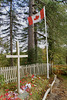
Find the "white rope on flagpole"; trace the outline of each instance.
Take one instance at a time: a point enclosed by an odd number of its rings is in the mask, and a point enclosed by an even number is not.
[[[49,69],[48,56],[48,48],[47,35],[47,30],[46,19],[45,6],[44,7],[44,18],[45,24],[45,28],[46,40],[46,47],[47,59],[47,77],[49,80]]]

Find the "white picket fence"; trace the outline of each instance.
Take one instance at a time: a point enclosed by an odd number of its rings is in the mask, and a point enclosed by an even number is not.
[[[43,63],[39,64],[35,64],[27,65],[20,66],[20,77],[22,78],[27,76],[25,75],[29,76],[33,75],[31,74],[38,75],[46,75],[47,69],[47,65]],[[12,82],[16,82],[17,80],[17,66],[12,66],[14,67],[1,67],[0,70],[0,75],[4,75],[4,79],[6,83]],[[50,74],[51,72],[51,64],[50,66]]]
[[[4,79],[6,83],[11,82],[13,81],[14,83],[17,79],[17,67],[13,66],[14,67],[1,67],[0,70],[0,75],[3,75],[4,77]]]

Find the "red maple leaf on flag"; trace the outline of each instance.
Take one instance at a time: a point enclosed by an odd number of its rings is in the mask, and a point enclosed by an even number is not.
[[[37,16],[35,16],[34,20],[35,20],[39,19],[39,15]]]

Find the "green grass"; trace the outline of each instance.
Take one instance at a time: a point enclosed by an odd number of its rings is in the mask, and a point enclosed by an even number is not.
[[[4,95],[4,91],[2,87],[0,90],[0,95]]]
[[[42,99],[41,95],[42,97],[42,90],[45,89],[45,88],[49,81],[47,79],[43,79],[42,76],[40,79],[36,78],[35,81],[35,83],[33,83],[37,86],[31,88],[32,95],[29,97],[29,100],[41,100]]]

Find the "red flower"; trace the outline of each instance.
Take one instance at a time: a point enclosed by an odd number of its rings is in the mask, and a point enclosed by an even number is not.
[[[26,77],[28,76],[27,74]]]
[[[4,100],[8,100],[5,98],[1,99]]]
[[[9,97],[8,100],[11,100],[11,97]]]
[[[21,86],[21,89],[24,90],[25,88],[25,86]]]
[[[2,95],[0,97],[1,98],[4,96]]]
[[[22,79],[23,81],[25,80],[23,79]]]
[[[28,81],[23,81],[26,83]]]
[[[26,90],[28,93],[30,90],[28,86]]]
[[[31,77],[33,78],[34,77],[34,73]]]
[[[32,95],[32,93],[29,94]]]
[[[19,82],[22,83],[22,81]]]
[[[4,90],[7,91],[9,91],[9,89]]]
[[[8,96],[9,93],[5,93],[5,96]]]
[[[31,80],[34,81],[34,79]]]
[[[31,86],[34,87],[34,85]]]
[[[28,84],[31,84],[31,82],[28,82]]]
[[[24,82],[21,83],[24,84]]]

